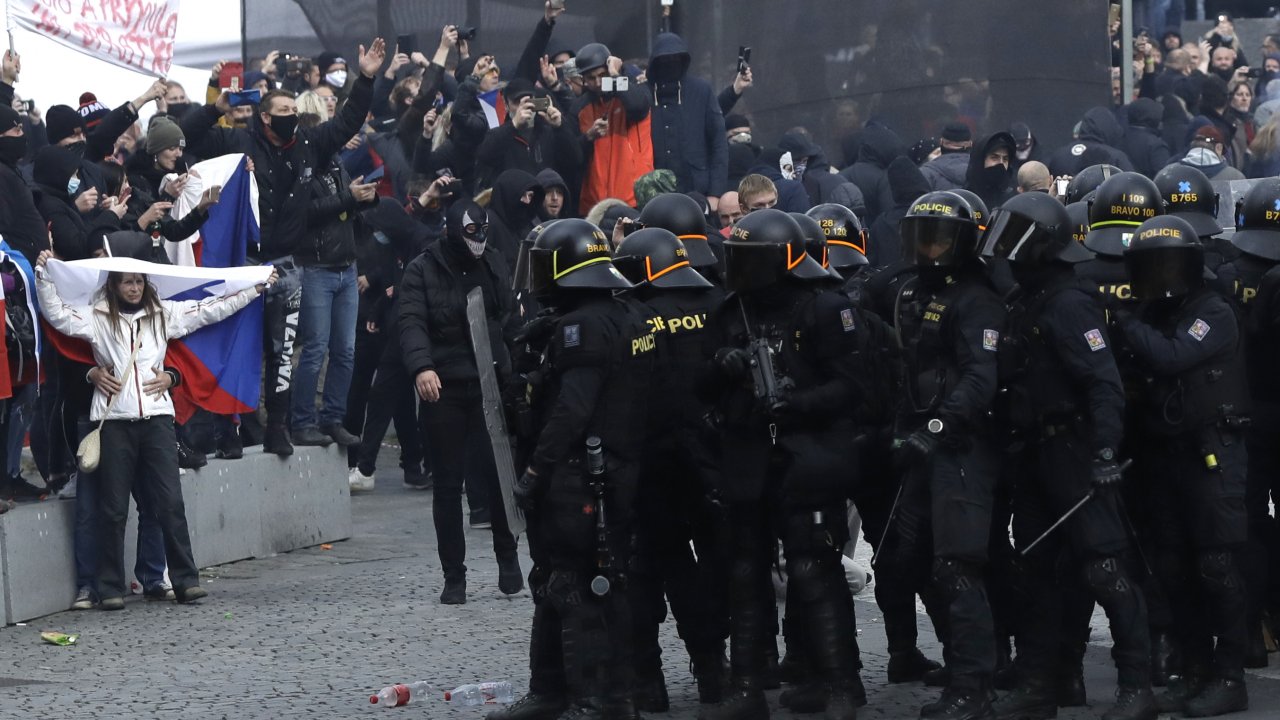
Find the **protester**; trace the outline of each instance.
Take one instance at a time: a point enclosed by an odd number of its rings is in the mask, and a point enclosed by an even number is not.
[[[961,122],[951,122],[944,127],[940,139],[941,156],[921,166],[921,172],[934,190],[948,190],[965,187],[970,161],[970,153],[974,146],[971,129]]]
[[[654,163],[656,168],[671,170],[677,176],[676,192],[698,191],[710,198],[717,198],[728,189],[728,150],[724,135],[726,129],[719,105],[714,97],[711,87],[706,81],[689,75],[691,57],[683,38],[673,33],[660,33],[655,40],[646,74],[647,84],[653,91],[653,105],[650,117]]]

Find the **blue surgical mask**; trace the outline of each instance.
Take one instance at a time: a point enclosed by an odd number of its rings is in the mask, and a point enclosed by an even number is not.
[[[67,192],[69,196],[74,196],[77,192],[81,184],[80,178],[73,176],[68,180],[67,187]]]

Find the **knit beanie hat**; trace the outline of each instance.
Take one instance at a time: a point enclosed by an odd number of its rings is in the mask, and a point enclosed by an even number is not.
[[[79,114],[84,121],[87,128],[93,128],[109,113],[109,109],[99,101],[93,93],[89,92],[84,92],[79,99]]]
[[[47,110],[45,119],[48,142],[52,145],[56,145],[62,140],[74,134],[77,129],[83,130],[86,122],[76,110],[66,105],[54,105]]]
[[[185,137],[180,127],[173,120],[166,116],[156,116],[152,121],[149,127],[146,138],[146,150],[148,154],[154,155],[164,150],[176,147],[185,148]]]

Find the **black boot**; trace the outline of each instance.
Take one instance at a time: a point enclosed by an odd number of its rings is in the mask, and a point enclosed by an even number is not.
[[[208,463],[207,458],[204,453],[197,452],[179,440],[177,443],[177,454],[180,468],[187,469],[197,469],[206,466]]]
[[[1151,675],[1152,685],[1156,687],[1163,687],[1167,686],[1171,677],[1181,672],[1176,643],[1169,632],[1165,630],[1156,630],[1151,636]]]
[[[1054,689],[1051,683],[1037,678],[1027,678],[1013,690],[999,697],[992,707],[997,720],[1046,720],[1056,717],[1057,707]]]
[[[287,427],[280,424],[269,424],[264,432],[263,447],[263,453],[274,454],[282,458],[292,455],[294,450]]]
[[[821,712],[827,707],[827,689],[821,684],[811,679],[809,682],[795,684],[782,691],[779,696],[779,704],[798,714],[809,714]]]
[[[486,715],[485,720],[553,720],[561,715],[568,707],[568,700],[563,696],[538,694],[531,692],[514,703]]]
[[[1171,678],[1166,691],[1156,696],[1156,702],[1157,710],[1161,713],[1178,713],[1183,711],[1188,701],[1200,693],[1205,688],[1205,680],[1202,676],[1194,674],[1183,677],[1175,676]]]
[[[659,667],[657,674],[651,674],[637,679],[634,691],[634,702],[637,709],[647,712],[666,713],[670,706],[668,693],[663,673]]]
[[[1120,687],[1116,693],[1116,704],[1103,715],[1103,720],[1156,720],[1158,712],[1155,701],[1155,697],[1150,688]]]
[[[769,706],[763,692],[759,688],[735,687],[726,692],[725,698],[721,703],[713,707],[702,709],[697,716],[699,720],[769,720],[770,715]]]
[[[994,717],[989,694],[986,689],[958,689],[946,688],[938,702],[927,705],[920,713],[921,720],[989,720]]]
[[[238,428],[233,424],[222,436],[219,440],[216,452],[216,457],[223,459],[239,459],[243,457],[243,444],[240,437]]]
[[[498,558],[499,575],[498,584],[500,592],[506,595],[511,595],[521,592],[524,588],[524,578],[517,554],[513,554],[507,558]]]
[[[1251,669],[1264,668],[1268,666],[1267,650],[1263,633],[1261,620],[1257,619],[1247,625],[1247,631],[1243,667]]]
[[[923,683],[927,686],[932,687],[946,687],[950,681],[950,673],[946,665],[924,672],[922,676]]]
[[[779,657],[776,645],[776,641],[768,640],[765,647],[766,651],[764,672],[761,681],[761,687],[766,690],[772,690],[780,688],[782,683],[782,675],[780,667]]]
[[[1061,708],[1072,707],[1082,707],[1087,706],[1087,694],[1082,667],[1066,672],[1060,671],[1057,678],[1055,692],[1057,706]]]
[[[724,683],[726,675],[726,664],[724,656],[723,644],[720,648],[695,653],[691,653],[690,670],[697,683],[699,698],[699,702],[705,704],[720,703],[724,695]]]
[[[1212,717],[1248,710],[1248,696],[1244,680],[1230,680],[1218,678],[1211,681],[1203,687],[1202,691],[1191,698],[1185,704],[1183,712],[1184,717]]]
[[[857,714],[856,708],[859,707],[857,688],[851,683],[843,683],[831,686],[827,697],[824,720],[856,720]],[[865,689],[863,690],[864,698],[862,704],[865,704]]]
[[[1012,659],[1012,651],[1008,637],[998,637],[996,643],[996,650],[997,654],[995,672],[993,678],[993,684],[996,689],[1007,691],[1013,690],[1017,684],[1016,669]]]
[[[893,684],[922,681],[928,672],[941,669],[941,664],[928,658],[918,649],[918,648],[914,648],[910,651],[890,654],[887,670],[888,682]]]

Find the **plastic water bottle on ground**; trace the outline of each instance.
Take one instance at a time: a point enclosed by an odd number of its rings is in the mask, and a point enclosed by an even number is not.
[[[404,684],[397,684],[385,687],[370,697],[370,703],[385,708],[399,707],[412,702],[421,702],[429,692],[430,687],[426,680]]]
[[[444,694],[444,698],[447,703],[458,706],[475,706],[487,704],[506,704],[514,701],[514,692],[511,684],[506,681],[462,685]]]

